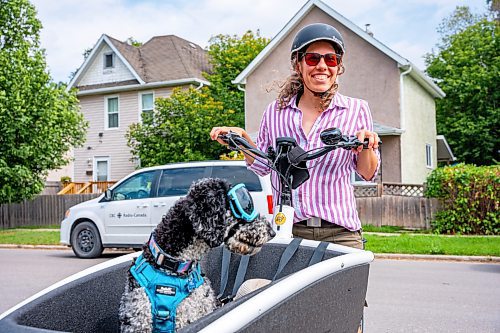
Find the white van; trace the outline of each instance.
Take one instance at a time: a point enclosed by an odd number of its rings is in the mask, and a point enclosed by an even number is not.
[[[269,176],[260,177],[247,169],[244,161],[207,161],[201,162],[177,163],[141,169],[130,174],[118,182],[105,193],[96,198],[71,207],[65,214],[65,218],[61,223],[61,243],[72,247],[76,256],[83,258],[92,258],[100,256],[104,248],[128,247],[139,248],[146,242],[150,234],[170,207],[182,196],[186,195],[189,187],[197,179],[210,177],[227,179],[231,184],[244,183],[252,195],[257,211],[271,222],[272,218],[272,190]]]

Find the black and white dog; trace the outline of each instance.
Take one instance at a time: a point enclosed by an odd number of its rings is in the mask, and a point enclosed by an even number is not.
[[[245,255],[255,255],[275,234],[270,224],[266,219],[258,217],[251,222],[236,217],[228,192],[232,189],[227,181],[219,179],[202,179],[191,186],[186,197],[179,199],[163,218],[152,234],[150,240],[143,247],[143,253],[134,262],[128,274],[128,279],[120,304],[119,315],[122,332],[173,332],[193,322],[211,312],[220,305],[209,280],[201,276],[199,262],[209,250],[222,244],[232,252]]]

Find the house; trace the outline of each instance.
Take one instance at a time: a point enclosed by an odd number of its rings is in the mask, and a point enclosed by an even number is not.
[[[102,35],[69,85],[68,89],[76,88],[81,110],[89,125],[86,142],[83,147],[74,149],[73,174],[69,174],[75,182],[102,181],[116,181],[135,170],[139,162],[133,159],[125,135],[130,125],[141,121],[141,113],[153,111],[155,98],[169,96],[174,87],[201,87],[210,83],[203,79],[202,73],[210,70],[206,53],[200,46],[173,35],[156,36],[137,48],[106,35]]]
[[[313,23],[326,23],[336,27],[343,36],[346,47],[346,54],[344,61],[346,72],[339,79],[339,92],[345,95],[364,99],[369,103],[377,132],[383,141],[381,148],[382,166],[377,181],[412,184],[423,184],[429,172],[437,166],[437,156],[448,161],[453,156],[443,136],[437,136],[436,129],[435,99],[446,96],[442,90],[412,63],[386,46],[323,2],[318,0],[309,0],[291,19],[252,62],[232,81],[245,91],[245,128],[250,133],[257,133],[262,114],[268,104],[277,97],[277,90],[269,91],[272,86],[289,75],[290,71],[289,52],[294,36],[304,26]]]

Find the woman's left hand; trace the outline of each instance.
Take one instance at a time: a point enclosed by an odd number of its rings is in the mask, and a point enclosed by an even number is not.
[[[361,142],[364,142],[367,137],[368,139],[368,150],[377,149],[378,149],[379,143],[379,138],[377,133],[364,129],[363,129],[355,133],[357,137]],[[358,153],[362,151],[363,149],[363,144],[356,149],[353,149],[354,152]]]

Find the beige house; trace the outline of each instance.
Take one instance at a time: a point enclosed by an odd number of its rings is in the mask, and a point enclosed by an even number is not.
[[[409,61],[389,48],[327,5],[318,0],[309,0],[271,41],[263,51],[232,81],[245,90],[245,111],[246,128],[249,133],[257,132],[262,114],[266,107],[277,95],[277,89],[269,91],[275,84],[289,75],[290,71],[289,52],[294,36],[303,26],[313,23],[327,23],[337,28],[343,36],[346,48],[344,60],[346,71],[339,79],[339,92],[345,95],[364,99],[369,103],[375,124],[375,129],[382,138],[383,144],[381,149],[382,167],[377,181],[411,184],[422,184],[431,170],[436,167],[439,153],[440,160],[448,160],[454,158],[443,136],[437,136],[436,130],[435,99],[445,97],[443,91]]]
[[[130,125],[141,121],[141,113],[153,111],[155,97],[168,97],[174,87],[200,87],[209,83],[203,79],[202,72],[209,70],[206,53],[201,47],[181,38],[171,35],[154,37],[138,48],[105,35],[102,35],[70,84],[68,88],[77,88],[82,113],[89,124],[87,139],[83,147],[74,150],[73,173],[68,175],[76,182],[99,181],[116,181],[135,170],[139,162],[132,159],[125,135]]]

